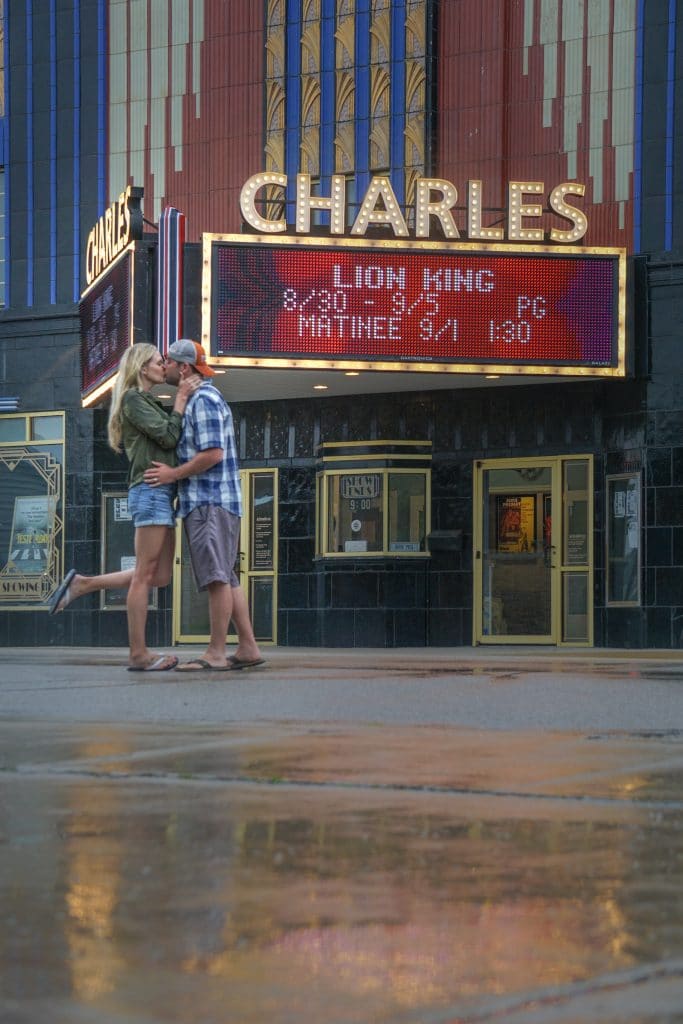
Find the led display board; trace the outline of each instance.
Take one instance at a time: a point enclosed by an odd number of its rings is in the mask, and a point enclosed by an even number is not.
[[[230,365],[288,366],[444,372],[573,373],[613,376],[624,375],[625,293],[625,255],[624,250],[407,241],[224,235],[205,235],[204,240],[203,343],[212,356]]]
[[[103,385],[116,372],[120,359],[132,341],[133,334],[132,319],[133,252],[128,250],[83,293],[79,305],[81,336],[81,393],[84,400]]]

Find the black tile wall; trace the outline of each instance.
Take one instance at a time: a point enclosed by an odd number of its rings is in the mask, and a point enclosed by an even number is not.
[[[281,537],[279,566],[280,572],[311,572],[313,567],[315,542],[312,537],[301,539],[290,539]]]
[[[683,487],[661,487],[652,489],[655,493],[655,526],[683,526]]]
[[[270,412],[270,449],[267,456],[270,459],[286,459],[289,454],[289,435],[290,421],[287,408],[276,402]]]
[[[384,648],[389,646],[388,640],[393,634],[392,624],[393,620],[391,613],[386,609],[361,609],[354,611],[353,626],[353,647],[375,647]]]
[[[670,644],[663,642],[658,643],[656,646],[662,647],[670,647],[678,649],[683,648],[683,606],[677,606],[671,609],[671,639]],[[653,642],[652,646],[656,645]]]
[[[646,530],[646,560],[649,566],[672,566],[673,562],[673,549],[672,536],[673,532],[671,528],[664,527],[662,528],[651,528]]]
[[[672,559],[671,564],[675,566],[683,567],[683,528],[672,528]]]
[[[643,632],[647,641],[639,645],[655,649],[660,648],[664,649],[679,648],[683,645],[683,639],[680,635],[680,620],[678,624],[678,636],[673,626],[673,608],[647,608],[644,613],[645,628]],[[635,642],[637,635],[636,632],[630,642],[627,636],[623,646],[628,647],[640,646]],[[609,646],[620,646],[615,643],[610,643]]]
[[[427,622],[427,635],[426,642],[428,646],[466,646],[472,644],[472,634],[471,627],[467,628],[463,613],[455,609],[430,609]]]
[[[316,419],[312,405],[303,407],[290,407],[290,424],[297,424],[294,432],[294,458],[310,458],[316,443],[315,431]]]
[[[667,447],[662,449],[650,448],[648,452],[647,463],[647,471],[646,482],[648,487],[662,487],[669,486],[672,482],[672,449]]]
[[[665,484],[670,483],[677,486],[683,486],[683,448],[675,446],[671,450],[671,457],[672,461],[671,474],[671,480],[662,482]]]
[[[418,606],[424,607],[424,571],[418,576],[415,572],[395,573],[387,572],[380,575],[378,583],[378,600],[381,607],[397,609],[414,608]]]
[[[397,609],[393,614],[393,634],[388,634],[386,646],[395,647],[423,647],[428,646],[428,613],[423,606],[412,610],[404,609]]]
[[[318,646],[329,647],[355,647],[355,626],[356,614],[354,610],[328,609],[323,609],[319,614],[320,629]],[[303,638],[292,642],[300,644],[307,643]],[[313,639],[307,642],[313,644]]]

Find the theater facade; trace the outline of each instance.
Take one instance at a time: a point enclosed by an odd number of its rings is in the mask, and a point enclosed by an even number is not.
[[[632,0],[606,0],[594,5],[412,0],[319,0],[145,5],[100,0],[50,24],[50,12],[3,12],[6,33],[4,309],[0,313],[0,643],[6,644],[126,644],[125,594],[104,591],[51,618],[45,607],[66,568],[96,574],[133,565],[133,531],[127,508],[125,461],[105,446],[108,400],[119,359],[129,344],[151,339],[163,351],[180,335],[200,340],[235,417],[245,502],[239,568],[260,643],[299,646],[362,647],[496,645],[676,648],[683,642],[683,396],[681,355],[680,80],[675,59],[678,14]],[[154,644],[204,642],[208,631],[206,602],[196,593],[180,528],[174,582],[151,596],[150,629]]]

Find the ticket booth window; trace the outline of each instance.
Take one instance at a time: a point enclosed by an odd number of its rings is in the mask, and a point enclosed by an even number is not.
[[[317,476],[317,510],[318,514],[317,551],[321,557],[379,556],[426,556],[429,513],[430,470],[427,465],[416,467],[394,464],[398,461],[385,452],[382,458],[369,459],[365,452],[357,457],[342,456],[353,464],[346,468],[323,468]]]
[[[414,473],[389,473],[388,498],[388,550],[393,553],[408,553],[423,552],[425,548],[427,491],[427,476],[425,472]]]
[[[381,473],[354,474],[336,474],[328,477],[326,481],[327,491],[328,525],[326,552],[352,554],[382,551],[383,527],[383,478]]]

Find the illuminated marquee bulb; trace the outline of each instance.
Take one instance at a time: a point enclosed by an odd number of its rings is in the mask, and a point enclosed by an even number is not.
[[[545,185],[541,182],[521,182],[511,181],[508,187],[508,235],[511,240],[536,241],[543,241],[543,229],[522,227],[522,217],[541,217],[543,212],[542,206],[538,204],[524,204],[523,199],[525,194],[539,194],[544,191]]]
[[[240,195],[240,207],[243,218],[254,228],[263,233],[281,233],[286,231],[286,219],[271,220],[261,216],[256,209],[255,200],[257,193],[265,186],[271,184],[285,188],[288,180],[285,174],[273,172],[262,172],[249,178],[242,188]]]
[[[331,212],[330,225],[330,232],[334,235],[344,234],[345,178],[341,175],[333,175],[331,179],[332,197],[316,196],[311,196],[311,175],[300,173],[297,177],[296,228],[297,233],[308,233],[310,229],[310,218],[311,210],[326,210]]]
[[[504,237],[503,228],[482,228],[482,181],[477,179],[469,179],[468,184],[468,201],[467,205],[468,215],[468,237],[475,239],[484,239],[499,240]]]
[[[429,237],[430,217],[437,217],[446,238],[459,238],[459,233],[454,221],[451,211],[456,206],[458,194],[457,190],[453,184],[445,180],[437,179],[418,179],[416,183],[416,197],[415,201],[416,223],[416,237],[424,238]],[[440,200],[432,202],[432,192],[438,192],[442,195]]]
[[[370,223],[387,224],[391,225],[395,235],[399,237],[407,237],[409,232],[405,221],[399,207],[389,179],[384,176],[374,176],[371,181],[351,230],[351,235],[363,235]],[[384,205],[384,209],[377,209],[377,203],[381,195]]]
[[[310,205],[306,203],[306,199],[310,197],[310,191],[311,179],[309,174],[299,173],[297,177],[296,231],[298,232],[308,232],[310,229]]]
[[[580,210],[564,201],[567,195],[585,196],[585,185],[578,183],[563,183],[551,191],[549,198],[549,205],[557,214],[573,223],[573,229],[564,231],[554,228],[550,232],[550,241],[557,242],[578,241],[586,234],[588,223],[585,214]]]

